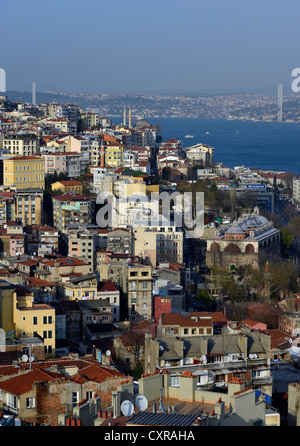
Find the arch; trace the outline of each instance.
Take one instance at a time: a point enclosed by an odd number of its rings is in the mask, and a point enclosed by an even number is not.
[[[214,242],[211,244],[211,246],[210,250],[213,251],[220,251],[220,247],[218,243]]]
[[[224,252],[241,252],[240,248],[235,244],[231,243],[224,249]]]
[[[253,244],[250,243],[246,245],[245,252],[250,253],[254,253],[255,251]]]

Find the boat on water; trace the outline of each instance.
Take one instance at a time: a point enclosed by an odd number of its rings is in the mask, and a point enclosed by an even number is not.
[[[185,135],[185,138],[194,138],[194,135],[190,135],[189,134]]]
[[[209,130],[208,132],[207,130],[206,134],[210,134]]]

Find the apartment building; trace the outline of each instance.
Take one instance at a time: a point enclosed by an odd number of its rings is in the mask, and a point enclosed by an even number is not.
[[[131,230],[122,228],[117,228],[109,231],[107,235],[107,250],[116,253],[122,253],[131,254],[133,245],[133,238]]]
[[[293,180],[293,198],[299,205],[300,201],[300,178],[296,177],[294,177]]]
[[[39,153],[40,149],[40,141],[38,136],[34,134],[16,134],[12,133],[14,134],[9,134],[5,135],[3,142],[3,148],[7,151],[13,155],[26,156],[31,156],[37,153]]]
[[[34,271],[34,277],[51,282],[57,282],[61,280],[62,275],[67,274],[74,273],[78,273],[82,275],[86,275],[90,273],[90,265],[82,260],[73,258],[58,257],[53,260],[47,260],[39,261]]]
[[[31,188],[25,188],[23,189],[18,189],[15,198],[15,217],[21,219],[23,223],[23,226],[35,224],[41,225],[42,221],[43,194],[43,192],[41,189]]]
[[[127,295],[128,303],[128,319],[133,322],[144,319],[150,320],[152,317],[152,266],[137,264],[129,264],[127,273],[128,289]]]
[[[37,188],[43,190],[45,187],[45,163],[43,158],[35,156],[17,156],[3,160],[3,183],[4,187],[15,187],[19,189]]]
[[[81,154],[76,152],[64,152],[59,151],[51,153],[44,153],[41,155],[45,162],[45,174],[52,174],[55,172],[60,173],[64,173],[67,178],[75,178],[81,175]]]
[[[95,217],[94,213],[95,201],[85,196],[80,194],[75,194],[68,193],[60,195],[52,197],[53,207],[53,223],[55,228],[64,233],[68,226],[74,223],[91,223]]]
[[[61,300],[87,300],[92,299],[92,300],[97,298],[97,282],[95,274],[88,274],[72,277],[62,276],[63,281],[58,282],[58,294]]]
[[[45,355],[54,355],[55,349],[55,310],[47,304],[38,304],[34,303],[34,295],[24,287],[14,286],[5,281],[0,281],[0,326],[5,332],[14,331],[17,337],[27,337],[27,338],[39,336],[43,339]]]
[[[194,162],[195,163],[201,162],[203,166],[204,167],[208,167],[213,165],[214,157],[214,148],[205,144],[200,143],[193,146],[186,148],[185,150],[187,158]]]
[[[116,287],[112,281],[99,282],[97,294],[97,298],[105,301],[109,303],[111,307],[112,315],[112,322],[120,321],[120,292]]]
[[[70,257],[77,257],[82,259],[90,265],[90,272],[94,271],[96,264],[96,256],[97,240],[98,236],[97,232],[85,230],[86,231],[72,231],[72,230],[68,232],[68,252]]]

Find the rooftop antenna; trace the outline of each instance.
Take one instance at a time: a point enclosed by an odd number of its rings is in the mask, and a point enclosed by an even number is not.
[[[129,400],[126,400],[122,402],[121,407],[121,411],[124,416],[128,417],[132,415],[134,411],[134,407],[133,403]]]
[[[148,407],[148,402],[147,398],[143,395],[137,395],[135,403],[137,408],[141,411],[145,411]]]
[[[35,105],[36,105],[36,82],[33,82],[32,85],[32,104]]]

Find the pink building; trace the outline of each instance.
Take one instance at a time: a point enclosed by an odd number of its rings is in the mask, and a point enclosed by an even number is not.
[[[25,251],[25,238],[23,235],[19,234],[15,234],[11,236],[10,241],[10,256],[17,256],[24,255]]]
[[[248,318],[244,320],[243,319],[242,324],[246,325],[249,329],[254,330],[261,330],[263,331],[267,329],[267,324],[254,320],[250,318]]]

